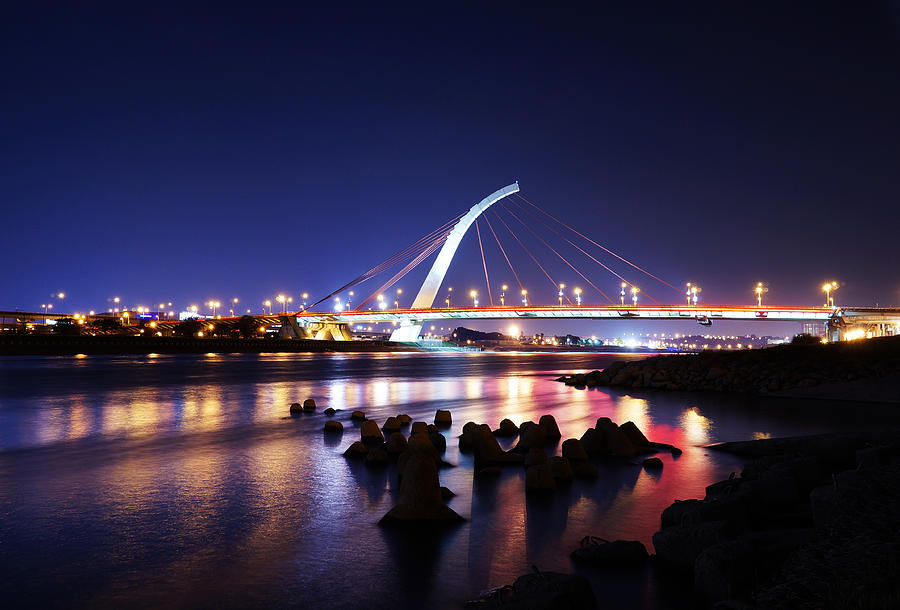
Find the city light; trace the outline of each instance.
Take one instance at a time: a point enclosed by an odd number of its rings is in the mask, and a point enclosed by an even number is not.
[[[501,287],[500,300],[501,306],[505,306],[505,293],[508,288],[509,287],[505,284],[504,283]]]
[[[470,297],[471,297],[473,301],[473,305],[476,309],[478,306],[478,298],[477,300],[478,292],[475,290],[471,290],[470,293]]]
[[[638,294],[640,290],[637,286],[632,286],[630,291],[632,296],[633,305],[637,305],[638,298]]]
[[[763,282],[758,282],[754,290],[757,297],[757,305],[762,308],[762,295],[767,292],[768,292],[768,288],[764,284]]]
[[[620,295],[621,303],[624,307],[626,292],[626,286],[627,286],[626,282],[622,282],[621,284],[621,288]]]
[[[835,281],[823,284],[822,290],[826,293],[825,307],[834,307],[834,301],[831,293],[839,287],[838,283]]]
[[[561,307],[563,303],[564,293],[565,284],[561,283],[560,285],[559,283],[558,300],[560,308]]]
[[[574,292],[576,299],[577,306],[581,306],[581,295],[582,291],[580,287],[575,287]]]
[[[527,307],[528,306],[527,291],[526,289],[522,289],[521,292],[523,305]]]

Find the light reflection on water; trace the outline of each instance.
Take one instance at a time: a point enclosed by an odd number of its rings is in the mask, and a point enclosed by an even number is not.
[[[510,582],[536,564],[543,569],[573,571],[568,555],[584,535],[641,540],[649,545],[661,511],[675,499],[702,496],[705,486],[740,467],[735,459],[703,449],[702,444],[768,434],[776,436],[833,429],[848,422],[816,411],[793,412],[732,397],[577,390],[551,380],[561,372],[599,368],[616,358],[602,355],[482,354],[266,354],[137,357],[29,358],[0,360],[0,569],[4,574],[0,594],[15,605],[39,607],[64,596],[73,607],[170,606],[451,607],[481,590]],[[507,469],[500,478],[475,479],[471,456],[458,451],[456,438],[467,419],[497,425],[502,418],[536,421],[544,413],[553,413],[565,438],[578,437],[600,417],[633,422],[651,439],[684,448],[678,459],[664,452],[661,474],[617,462],[597,462],[602,477],[595,481],[577,480],[545,500],[525,497],[523,470]],[[431,421],[437,408],[449,408],[453,415],[445,460],[457,467],[441,470],[441,483],[458,494],[449,504],[469,521],[444,534],[404,535],[375,525],[392,504],[396,488],[396,469],[371,470],[340,455],[359,434],[349,412],[360,408],[377,421],[404,411],[417,420]],[[678,607],[677,597],[663,595],[649,574],[587,573],[612,607]],[[324,437],[322,408],[335,407],[346,431],[341,439]],[[318,400],[318,414],[287,417],[288,404],[311,396]],[[547,450],[559,453],[559,442]]]

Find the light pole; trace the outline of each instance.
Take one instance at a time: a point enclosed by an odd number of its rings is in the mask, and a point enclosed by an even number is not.
[[[64,292],[60,292],[56,294],[56,296],[60,301],[60,309],[63,309],[63,303],[65,296],[66,296]]]
[[[265,308],[268,307],[269,309],[269,315],[271,315],[271,304],[272,306],[271,300],[266,299],[263,303],[264,307],[263,311],[265,314]]]
[[[379,294],[378,296],[377,294],[378,307],[381,311],[382,310],[386,309],[387,304],[385,302],[383,294]]]
[[[502,284],[501,289],[500,298],[501,306],[505,306],[505,292],[508,288],[507,284]]]
[[[581,296],[582,290],[578,287],[574,288],[574,292],[576,296],[576,300],[577,306],[581,306]]]
[[[627,285],[626,282],[622,282],[621,285],[621,289],[620,293],[621,303],[624,307],[625,298],[626,294],[626,290],[625,290]]]
[[[399,309],[399,298],[401,294],[402,296],[402,289],[398,288],[396,291],[397,298],[396,296],[395,301],[395,309]]]
[[[302,300],[302,305],[304,312],[306,309],[307,305],[307,301],[309,297],[308,293],[305,292],[301,294]]]
[[[338,312],[342,311],[343,307],[340,297],[335,297],[334,300],[335,304],[334,305],[334,309],[337,313]]]
[[[477,308],[478,306],[478,301],[477,296],[478,294],[476,290],[471,290],[470,293],[470,297],[472,298],[473,302],[473,307]]]
[[[563,301],[565,284],[561,283],[559,285],[558,298],[559,306],[562,307],[562,301]]]
[[[239,300],[236,296],[232,300],[232,304],[231,313],[232,317],[236,315],[235,314]]]
[[[638,298],[638,294],[640,291],[639,287],[634,286],[633,285],[630,291],[632,296],[633,305],[636,306]]]
[[[526,289],[522,289],[521,292],[523,305],[527,307],[528,306],[527,291]]]
[[[833,296],[831,298],[831,292],[835,290],[839,287],[838,283],[834,281],[824,284],[822,288],[826,295],[825,307],[834,306]]]
[[[276,296],[276,301],[278,301],[280,305],[280,313],[284,313],[285,309],[286,298],[284,294],[280,294]]]
[[[691,289],[692,285],[691,282],[687,282],[686,285],[686,289],[685,296],[686,294],[687,305],[691,305]]]
[[[446,298],[447,309],[451,307],[451,300],[453,289],[453,287],[448,287],[448,294]]]

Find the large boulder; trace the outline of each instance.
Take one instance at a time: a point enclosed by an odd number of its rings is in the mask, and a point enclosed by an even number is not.
[[[660,458],[656,457],[651,457],[643,460],[642,464],[645,469],[650,470],[658,470],[662,469],[664,464]]]
[[[426,422],[416,421],[417,422],[412,422],[411,427],[410,434],[426,433],[428,432],[427,426],[428,426]]]
[[[314,399],[310,398],[305,400],[302,407],[304,412],[314,412],[316,408],[316,403]]]
[[[650,447],[650,442],[636,425],[633,422],[629,421],[621,425],[620,428],[623,433],[634,446],[639,447]]]
[[[525,485],[526,491],[537,492],[548,492],[556,489],[556,484],[551,467],[547,463],[530,466],[526,471],[526,476]]]
[[[401,431],[401,424],[397,417],[388,417],[382,427],[383,432],[389,435],[393,433]]]
[[[360,427],[360,433],[362,442],[367,443],[380,443],[384,441],[384,437],[376,422],[373,420],[365,420]]]
[[[677,525],[660,530],[653,535],[653,544],[658,559],[671,567],[685,571],[693,571],[694,563],[701,552],[711,546],[725,541],[731,538],[729,525],[724,521],[713,521],[695,524]]]
[[[597,478],[600,474],[598,468],[592,463],[585,461],[581,461],[579,462],[574,462],[572,467],[573,473],[576,477],[585,478]]]
[[[534,573],[519,577],[513,585],[507,585],[487,592],[478,599],[466,602],[466,607],[496,608],[508,608],[512,610],[594,610],[597,606],[597,601],[589,581],[584,576],[540,571],[534,566]]]
[[[574,462],[579,462],[586,461],[588,457],[583,445],[579,439],[568,439],[563,441],[561,450],[563,456]]]
[[[525,456],[524,464],[526,468],[535,465],[547,463],[548,457],[544,449],[540,447],[532,447]]]
[[[588,455],[609,455],[623,457],[634,457],[638,451],[621,429],[608,418],[602,417],[597,420],[595,428],[587,430],[581,440]]]
[[[487,424],[475,424],[469,430],[469,434],[477,468],[482,468],[486,466],[497,466],[522,464],[523,460],[522,456],[511,452],[504,452]]]
[[[570,481],[573,477],[573,472],[569,461],[567,458],[559,456],[553,456],[549,458],[549,462],[554,478],[559,482]]]
[[[433,431],[429,431],[428,436],[432,443],[440,453],[444,453],[446,449],[446,438],[439,432]]]
[[[440,410],[440,409],[436,411],[434,419],[434,424],[440,426],[449,427],[452,423],[452,419],[450,410]]]
[[[360,421],[365,420],[366,417],[364,412],[359,410],[356,410],[351,413],[351,419],[356,421]]]
[[[409,415],[405,414],[398,414],[397,418],[401,425],[404,426],[409,425],[411,422],[411,418]]]
[[[585,536],[581,541],[578,549],[574,550],[570,555],[573,560],[577,562],[589,563],[594,565],[613,568],[635,566],[646,562],[649,556],[645,546],[639,541],[627,541],[623,540],[609,541],[591,536]]]
[[[329,433],[343,433],[343,427],[341,422],[335,421],[326,421],[324,425],[324,432]]]
[[[364,458],[368,453],[369,449],[362,441],[357,441],[352,443],[344,453],[344,456],[354,458]]]
[[[538,425],[544,430],[546,439],[549,440],[555,440],[561,438],[561,434],[556,421],[553,415],[547,414],[540,417]]]
[[[407,450],[408,444],[406,437],[400,432],[394,432],[387,438],[385,450],[391,455],[399,455]]]
[[[387,464],[389,460],[389,455],[385,450],[379,447],[371,448],[367,455],[366,454],[365,462],[367,466],[383,466]]]
[[[469,421],[462,427],[462,432],[458,438],[459,440],[459,446],[461,450],[468,450],[472,448],[473,444],[474,434],[473,436],[474,430],[479,426],[475,422]]]
[[[546,441],[546,432],[541,426],[530,421],[526,421],[520,427],[519,436],[519,440],[513,451],[522,452],[526,452],[534,447],[543,448]]]
[[[290,406],[289,412],[293,414],[302,412],[303,408],[302,404],[298,402],[294,402]]]
[[[433,446],[425,435],[417,434],[410,438],[408,451],[402,455],[406,456],[396,504],[379,522],[389,524],[397,524],[423,522],[458,522],[464,519],[445,504],[442,496]]]
[[[498,429],[493,432],[495,436],[502,437],[511,437],[516,436],[519,432],[519,427],[508,418],[504,418],[500,423]]]

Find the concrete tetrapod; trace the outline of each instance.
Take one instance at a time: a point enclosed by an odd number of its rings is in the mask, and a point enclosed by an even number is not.
[[[414,434],[409,443],[404,463],[397,504],[379,521],[383,524],[410,524],[426,522],[441,522],[452,523],[465,520],[444,503],[438,475],[433,446],[427,436]]]

